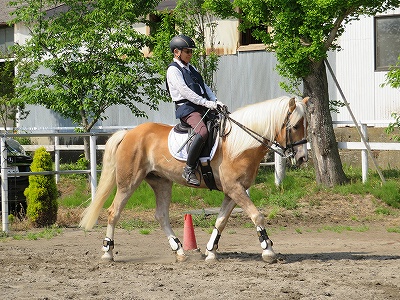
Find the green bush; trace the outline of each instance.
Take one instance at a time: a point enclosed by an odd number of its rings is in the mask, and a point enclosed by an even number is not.
[[[36,227],[42,227],[49,226],[55,223],[57,219],[57,214],[58,206],[57,199],[58,193],[54,175],[31,175],[29,178],[29,186],[25,189],[24,194],[27,199],[27,216],[31,223]],[[35,172],[52,171],[52,160],[50,154],[46,151],[44,147],[40,147],[35,152],[31,166],[31,171]]]

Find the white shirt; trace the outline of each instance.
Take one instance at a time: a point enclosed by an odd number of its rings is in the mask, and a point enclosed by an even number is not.
[[[185,82],[182,72],[175,66],[172,66],[167,69],[167,81],[171,97],[174,102],[181,100],[186,99],[198,105],[205,106],[207,99],[197,94],[189,88]],[[210,88],[204,83],[205,88],[208,95],[211,101],[216,101],[217,98]],[[179,59],[174,58],[174,62],[178,63],[182,68],[189,70],[189,63],[186,67]]]

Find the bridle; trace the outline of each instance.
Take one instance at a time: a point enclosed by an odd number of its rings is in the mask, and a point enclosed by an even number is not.
[[[283,127],[285,124],[286,128],[286,147],[282,147],[278,142],[277,145],[282,150],[284,154],[289,150],[288,154],[285,156],[286,155],[281,155],[282,157],[287,158],[291,158],[292,160],[295,158],[296,152],[293,148],[300,145],[303,145],[307,143],[307,139],[305,138],[295,142],[292,142],[291,133],[290,135],[291,130],[290,119],[291,112],[289,111],[288,111]],[[304,128],[306,128],[306,119],[304,116]]]
[[[235,124],[260,143],[265,147],[281,156],[283,158],[289,158],[294,159],[296,152],[294,147],[301,145],[308,143],[306,137],[299,141],[293,142],[292,143],[290,119],[291,113],[289,110],[282,127],[286,126],[286,146],[282,146],[279,142],[270,140],[266,138],[249,128],[235,120],[229,116],[230,112],[228,111],[226,106],[224,107],[218,106],[217,110],[221,117],[220,122],[220,136],[223,137],[228,135],[230,131],[225,134],[226,122],[228,120]]]

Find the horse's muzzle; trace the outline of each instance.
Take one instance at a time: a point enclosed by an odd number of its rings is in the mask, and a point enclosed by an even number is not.
[[[303,139],[303,140],[293,143],[289,149],[291,149],[291,153],[287,156],[291,158],[291,164],[294,166],[298,167],[303,163],[307,161],[308,161],[307,141],[308,140]]]

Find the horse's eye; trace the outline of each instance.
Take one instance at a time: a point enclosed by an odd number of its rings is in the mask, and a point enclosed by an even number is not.
[[[298,125],[294,125],[292,128],[295,130],[299,129],[298,128]]]

